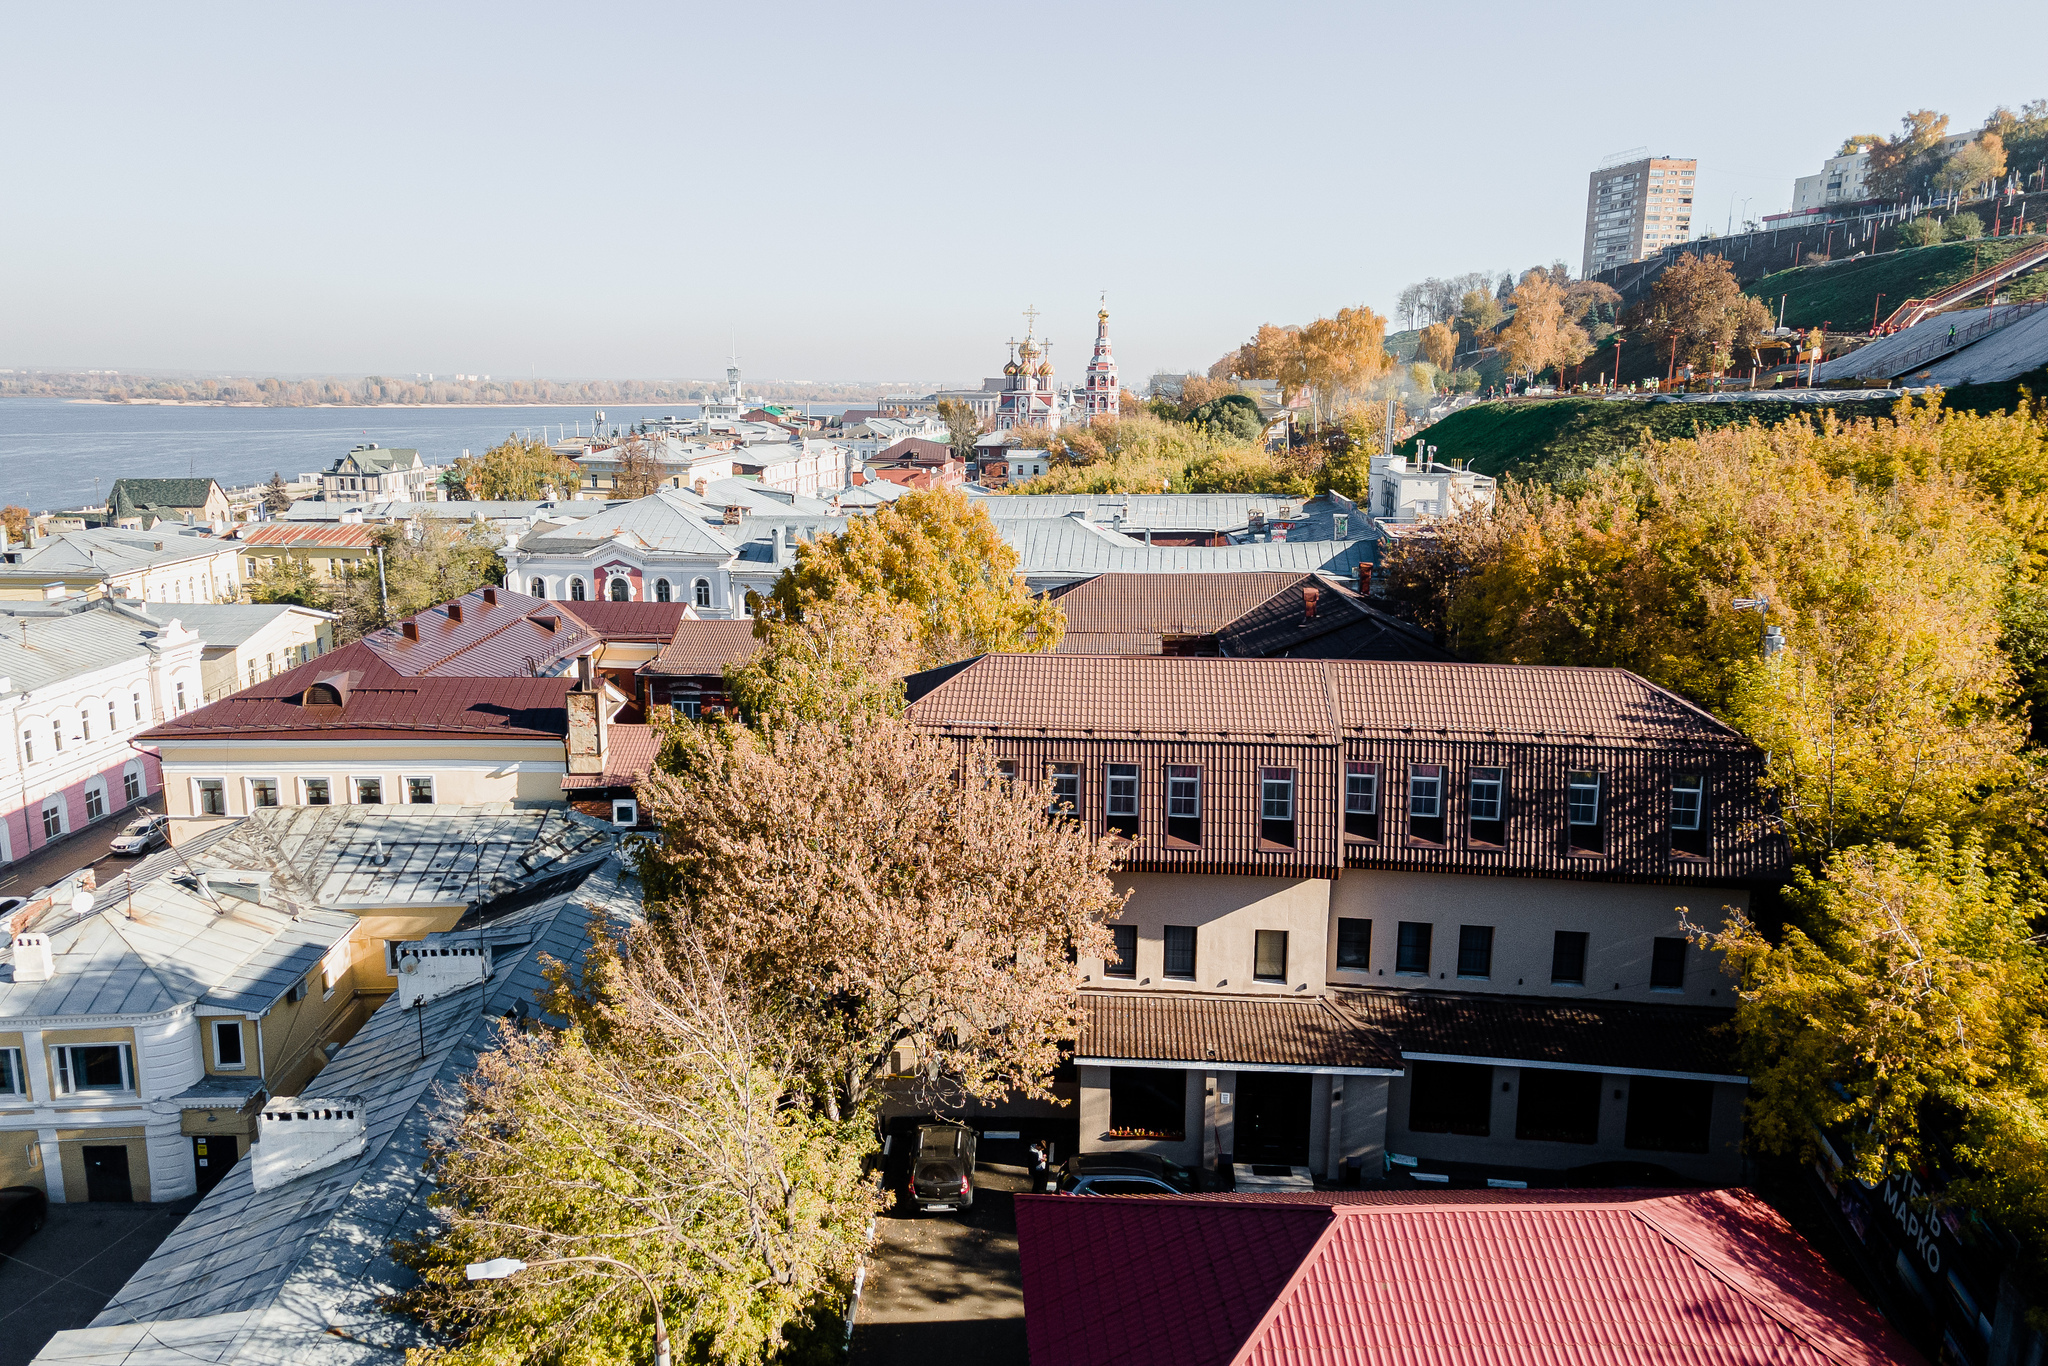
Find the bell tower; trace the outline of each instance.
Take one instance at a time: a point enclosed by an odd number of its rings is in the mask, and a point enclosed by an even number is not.
[[[1120,416],[1120,390],[1117,370],[1107,329],[1106,291],[1098,316],[1098,331],[1093,355],[1087,367],[1085,380],[1086,412],[1089,419],[1104,417],[1114,419]]]

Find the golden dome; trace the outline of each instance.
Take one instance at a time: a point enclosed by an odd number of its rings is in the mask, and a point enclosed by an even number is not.
[[[1050,377],[1053,373],[1053,369],[1049,362],[1043,362],[1037,368],[1036,374],[1042,377]]]
[[[1020,367],[1014,362],[1007,362],[1003,368],[1004,374],[1013,376],[1020,373]]]

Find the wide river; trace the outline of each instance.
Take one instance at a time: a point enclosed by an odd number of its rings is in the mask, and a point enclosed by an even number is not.
[[[267,408],[93,404],[46,398],[0,398],[0,504],[19,504],[35,511],[103,504],[115,478],[210,476],[228,487],[257,483],[280,471],[289,480],[304,472],[324,470],[357,443],[418,449],[429,464],[448,464],[467,450],[479,453],[514,432],[549,436],[592,430],[593,407]],[[696,416],[695,404],[605,407],[608,424],[625,425],[649,416]],[[811,404],[814,414],[839,413],[852,404]]]

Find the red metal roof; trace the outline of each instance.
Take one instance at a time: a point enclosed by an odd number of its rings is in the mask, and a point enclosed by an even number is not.
[[[668,641],[674,634],[687,609],[684,603],[634,602],[568,601],[555,604],[567,610],[604,640],[623,640]]]
[[[368,549],[373,546],[370,527],[360,524],[307,523],[303,522],[269,522],[242,527],[235,538],[247,545],[320,546]]]
[[[432,674],[478,677],[514,677],[545,669],[596,644],[598,636],[562,609],[568,605],[535,598],[502,588],[477,589],[454,601],[426,609],[396,625],[370,634],[362,642],[399,673],[414,676]],[[409,623],[417,633],[416,639],[406,637],[403,628]],[[461,621],[455,620],[449,608],[459,605]],[[484,599],[488,591],[496,602]]]
[[[1025,1195],[1016,1198],[1030,1356],[1037,1366],[1318,1366],[1336,1362],[1526,1366],[1654,1361],[1699,1366],[1910,1366],[1920,1357],[1767,1205],[1745,1191],[1671,1193],[1559,1192],[1390,1192],[1372,1200],[1305,1195],[1281,1201],[1212,1197],[1081,1197]],[[1277,1262],[1293,1260],[1276,1285]],[[1263,1301],[1248,1327],[1247,1307]]]

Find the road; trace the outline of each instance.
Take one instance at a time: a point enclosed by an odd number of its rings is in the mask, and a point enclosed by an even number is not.
[[[881,1217],[853,1343],[853,1366],[880,1366],[908,1362],[960,1362],[975,1366],[1028,1366],[1020,1272],[1012,1193],[1026,1188],[1025,1177],[982,1169],[976,1172],[977,1199],[973,1209],[963,1214],[906,1215],[894,1209]]]
[[[57,1331],[86,1327],[197,1202],[197,1196],[169,1204],[81,1203],[51,1205],[47,1224],[0,1264],[0,1366],[26,1366]]]
[[[57,883],[84,867],[93,867],[101,881],[124,870],[138,860],[114,856],[107,851],[108,843],[135,818],[162,808],[160,799],[153,799],[128,810],[115,813],[48,846],[41,845],[26,855],[0,867],[0,897],[28,896],[32,891]]]

